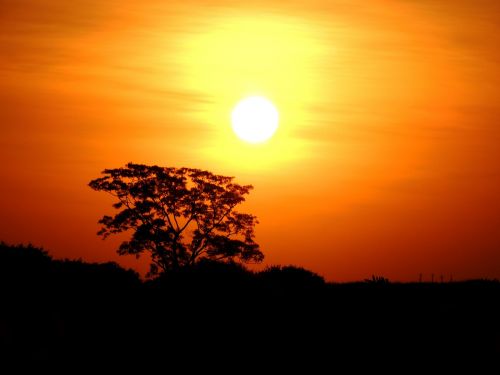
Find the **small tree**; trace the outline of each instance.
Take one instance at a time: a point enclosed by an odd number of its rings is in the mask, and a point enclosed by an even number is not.
[[[102,172],[104,176],[91,181],[88,185],[94,190],[107,192],[116,197],[118,201],[112,206],[120,211],[114,216],[104,216],[99,222],[104,227],[97,233],[105,238],[110,235],[132,230],[131,238],[121,243],[118,250],[119,255],[130,254],[138,256],[144,252],[149,252],[152,260],[150,275],[192,265],[202,258],[207,258],[215,260],[240,260],[244,262],[259,262],[263,260],[263,255],[254,239],[254,227],[257,221],[255,216],[235,211],[234,208],[245,200],[245,196],[253,188],[250,184],[244,186],[233,183],[233,177],[219,176],[203,170],[184,168],[169,168],[128,163],[125,168],[107,169]]]

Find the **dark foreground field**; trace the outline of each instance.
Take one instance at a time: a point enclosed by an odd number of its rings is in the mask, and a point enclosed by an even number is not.
[[[189,373],[196,368],[215,369],[232,368],[236,374],[249,369],[292,368],[312,368],[333,369],[340,363],[348,364],[353,372],[359,366],[386,366],[403,362],[402,373],[418,368],[436,369],[436,363],[442,368],[456,368],[462,365],[484,367],[494,372],[500,357],[500,283],[496,281],[475,281],[444,283],[390,283],[383,280],[331,285],[313,273],[296,267],[275,268],[259,273],[251,273],[238,266],[204,263],[196,269],[145,282],[141,281],[133,271],[123,269],[113,263],[90,264],[79,261],[55,261],[38,249],[0,245],[0,354],[3,366],[23,366],[27,364],[85,366],[105,362],[116,365],[149,364],[165,369],[183,368],[171,373]]]

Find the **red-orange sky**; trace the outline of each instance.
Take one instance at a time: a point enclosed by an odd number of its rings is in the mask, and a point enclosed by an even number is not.
[[[110,196],[92,191],[86,184],[105,168],[119,167],[128,162],[200,168],[237,177],[238,183],[255,185],[244,208],[258,216],[257,238],[266,256],[265,264],[296,264],[336,281],[359,280],[375,274],[398,280],[430,279],[431,275],[457,278],[500,277],[500,4],[494,1],[432,0],[384,1],[297,0],[291,1],[185,1],[5,0],[0,3],[0,239],[11,243],[30,242],[47,248],[54,256],[99,261],[114,260],[144,272],[146,262],[114,254],[119,239],[102,240],[96,236],[98,218],[112,212]],[[272,140],[260,145],[245,144],[233,134],[229,119],[232,108],[242,96],[262,94],[274,102],[280,113],[280,126]]]

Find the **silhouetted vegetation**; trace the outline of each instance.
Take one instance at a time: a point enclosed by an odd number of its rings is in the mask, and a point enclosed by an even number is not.
[[[389,279],[382,276],[371,275],[373,276],[369,279],[367,279],[363,280],[367,283],[383,284],[387,284],[390,283]]]
[[[310,289],[323,287],[325,283],[323,277],[301,267],[294,266],[290,265],[286,266],[280,266],[277,265],[268,267],[263,271],[258,274],[259,278],[268,284],[277,286],[283,288],[303,289],[305,288]]]
[[[12,246],[0,243],[0,288],[2,307],[0,311],[0,350],[4,361],[19,363],[131,363],[160,362],[169,370],[179,363],[192,368],[196,364],[207,369],[238,369],[229,364],[236,362],[245,369],[262,366],[263,361],[270,361],[284,368],[293,367],[302,361],[311,369],[347,359],[374,358],[391,362],[395,358],[410,361],[412,367],[437,359],[448,365],[471,359],[480,364],[491,364],[500,355],[500,282],[487,280],[446,283],[397,283],[378,276],[356,283],[326,283],[321,276],[297,266],[271,266],[259,272],[252,272],[237,262],[202,259],[191,267],[178,269],[144,281],[133,271],[124,269],[115,263],[94,264],[78,260],[56,260],[42,249],[31,246]]]
[[[128,163],[125,168],[107,169],[103,171],[104,176],[89,182],[90,187],[98,191],[105,191],[116,197],[117,202],[112,206],[120,211],[113,217],[106,215],[99,221],[103,226],[99,234],[105,238],[109,235],[132,230],[133,234],[130,240],[122,242],[118,250],[119,254],[133,254],[137,256],[146,251],[150,253],[152,261],[150,274],[155,275],[160,271],[164,272],[192,266],[200,259],[258,262],[262,261],[263,255],[254,239],[254,227],[257,221],[255,216],[235,211],[235,207],[242,202],[253,187],[249,185],[243,186],[233,182],[234,177],[227,177],[196,169],[182,168],[169,168]]]

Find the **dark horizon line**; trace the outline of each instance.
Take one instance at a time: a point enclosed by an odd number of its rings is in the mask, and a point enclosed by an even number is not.
[[[487,277],[480,277],[464,279],[455,279],[451,273],[445,280],[443,273],[438,275],[440,276],[435,278],[438,274],[431,273],[431,280],[424,280],[424,273],[419,273],[419,280],[411,281],[392,280],[380,274],[372,274],[361,280],[344,281],[326,280],[324,276],[306,268],[300,265],[290,264],[267,264],[263,270],[259,271],[252,270],[248,268],[248,264],[240,262],[235,262],[244,268],[248,273],[256,274],[274,267],[279,267],[283,268],[290,267],[307,271],[323,279],[324,283],[333,285],[342,284],[357,284],[361,283],[366,284],[444,284],[458,283],[485,282],[500,283],[500,279],[495,277],[491,278]],[[138,278],[142,281],[146,281],[155,279],[155,277],[149,277],[143,275],[134,268],[130,267],[126,268],[114,260],[104,261],[100,262],[96,261],[89,261],[81,257],[77,258],[56,258],[51,255],[49,251],[42,246],[32,244],[33,242],[12,244],[0,239],[0,247],[19,248],[31,248],[40,251],[50,258],[51,261],[68,262],[78,262],[91,265],[100,265],[113,264],[126,271],[131,271],[137,274]]]

